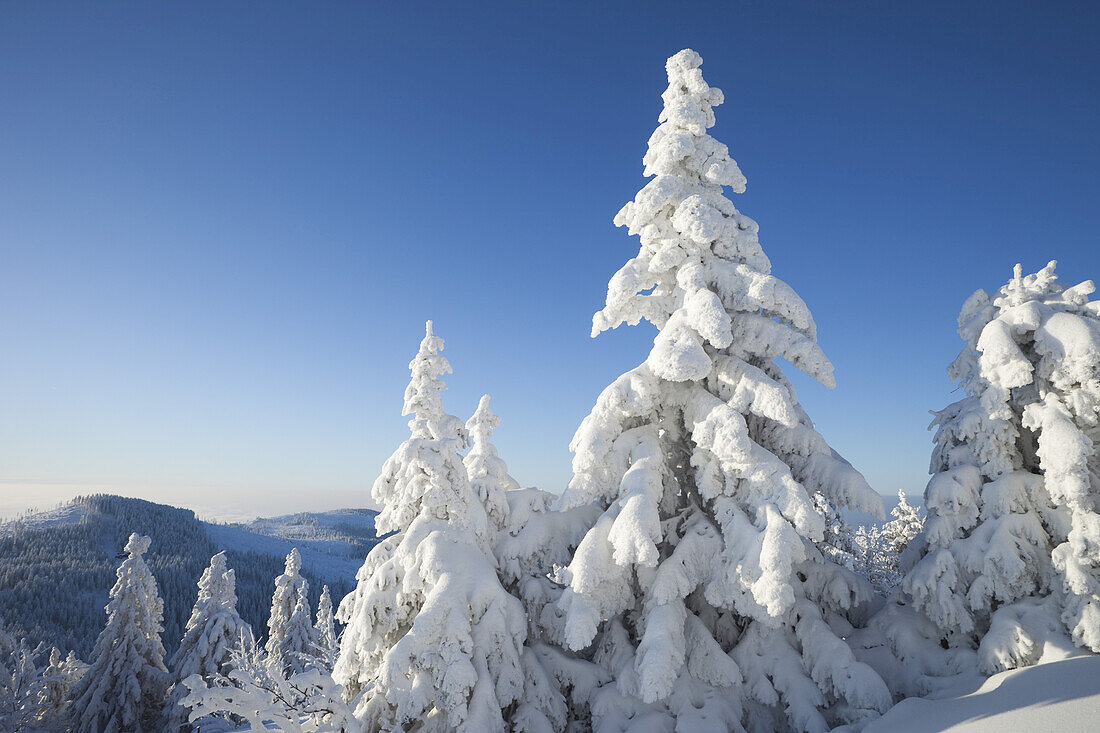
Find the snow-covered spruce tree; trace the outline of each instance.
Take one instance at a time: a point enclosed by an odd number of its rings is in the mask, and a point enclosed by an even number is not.
[[[286,557],[284,573],[276,578],[271,610],[268,622],[268,636],[265,646],[270,664],[275,665],[283,672],[292,674],[306,670],[315,654],[311,617],[308,601],[308,583],[301,573],[301,557],[296,547]]]
[[[569,560],[586,531],[600,515],[599,506],[590,504],[563,511],[552,510],[558,495],[533,488],[509,490],[505,495],[508,505],[506,520],[495,546],[501,581],[507,590],[523,602],[528,618],[528,629],[523,656],[525,687],[522,701],[509,720],[513,731],[591,730],[590,694],[592,690],[609,679],[608,672],[584,657],[567,649],[564,644],[564,615],[556,604],[564,588],[557,573]]]
[[[327,673],[331,673],[333,666],[338,655],[339,647],[334,621],[333,607],[330,594],[327,585],[324,585],[319,599],[314,628],[314,634],[315,656],[320,667]]]
[[[199,579],[197,597],[181,643],[169,662],[172,683],[165,706],[161,730],[174,732],[188,727],[189,711],[179,703],[189,692],[181,682],[195,673],[208,681],[218,676],[228,676],[233,649],[239,646],[247,625],[238,615],[234,571],[227,568],[225,552],[220,552],[212,557],[209,566]]]
[[[884,524],[881,530],[881,539],[884,550],[889,553],[891,570],[897,572],[901,570],[904,564],[902,557],[908,549],[910,544],[924,529],[924,518],[918,508],[913,506],[908,502],[904,491],[898,490],[898,504],[889,512],[894,519]]]
[[[410,415],[411,436],[389,457],[372,489],[373,499],[384,507],[375,520],[378,533],[396,532],[373,548],[357,575],[358,587],[342,601],[337,618],[346,624],[334,676],[353,701],[364,731],[390,730],[416,722],[420,730],[503,731],[505,711],[521,698],[525,682],[521,658],[526,627],[523,605],[500,585],[492,552],[494,530],[486,509],[469,480],[459,452],[467,444],[462,422],[443,411],[441,376],[451,370],[441,352],[444,342],[433,334],[430,320],[418,353],[409,366],[413,376],[406,391],[403,414]]]
[[[0,733],[19,733],[23,731],[41,730],[51,721],[45,670],[39,668],[38,658],[45,652],[42,643],[34,647],[0,627]]]
[[[903,491],[898,491],[899,504],[890,511],[894,519],[881,525],[860,526],[852,537],[854,548],[852,553],[855,558],[857,572],[868,578],[877,592],[884,597],[889,597],[901,583],[903,568],[908,569],[914,560],[909,561],[907,566],[903,554],[912,558],[913,553],[906,552],[912,541],[922,532],[924,521],[919,509],[909,504]]]
[[[519,485],[508,473],[507,465],[499,456],[497,451],[490,441],[493,431],[499,426],[500,418],[493,413],[489,406],[489,395],[483,395],[474,414],[464,425],[470,442],[470,449],[463,461],[472,487],[485,507],[495,530],[501,529],[506,522],[507,510],[506,492],[518,489]]]
[[[71,650],[65,658],[55,646],[51,651],[48,665],[43,672],[43,685],[41,693],[41,702],[45,710],[45,718],[51,722],[44,727],[49,730],[63,730],[68,716],[68,710],[71,699],[71,692],[75,684],[79,681],[87,667]]]
[[[564,730],[572,724],[587,721],[585,711],[576,709],[576,704],[584,706],[583,695],[601,680],[598,670],[566,655],[548,643],[548,639],[560,637],[545,627],[540,617],[550,600],[556,598],[560,591],[547,575],[554,564],[565,562],[582,534],[576,530],[584,524],[576,520],[576,513],[555,513],[548,510],[556,496],[534,489],[520,489],[491,440],[492,433],[500,425],[500,418],[491,411],[488,395],[483,395],[475,412],[465,425],[472,446],[464,461],[472,486],[487,510],[495,529],[494,552],[497,558],[500,578],[505,589],[523,602],[528,612],[528,630],[522,656],[524,691],[518,704],[508,717],[509,728],[514,731],[539,731]],[[566,703],[565,694],[572,698],[573,707]]]
[[[900,577],[894,568],[896,557],[886,550],[886,542],[883,536],[883,528],[877,525],[864,525],[857,528],[853,536],[855,567],[856,572],[868,579],[875,591],[882,596],[889,596],[900,582]]]
[[[666,729],[674,720],[678,730],[826,730],[834,723],[868,717],[892,704],[887,687],[872,669],[856,660],[836,630],[872,595],[869,583],[822,555],[826,527],[812,497],[818,492],[831,504],[883,516],[881,498],[817,433],[775,360],[781,357],[830,388],[833,368],[816,343],[816,328],[808,308],[789,286],[769,274],[770,263],[758,243],[756,222],[739,213],[723,193],[723,185],[743,192],[746,180],[724,146],[706,134],[723,94],[703,81],[700,56],[687,49],[668,59],[664,108],[644,159],[646,175],[656,176],[614,219],[641,238],[641,249],[610,281],[605,308],[594,317],[593,333],[647,319],[660,329],[647,360],[606,388],[572,440],[574,475],[559,505],[565,509],[595,502],[603,509],[562,576],[569,584],[558,604],[566,615],[564,643],[573,650],[588,650],[614,681],[593,693],[593,725],[597,731],[649,725]]]
[[[246,627],[240,642],[231,652],[230,670],[227,677],[218,676],[209,681],[196,674],[184,679],[182,684],[191,691],[182,701],[202,731],[237,730],[233,722],[245,721],[253,731],[276,730],[285,733],[348,733],[356,723],[351,710],[343,701],[343,692],[329,674],[316,668],[288,675],[277,665],[270,665],[267,652],[255,643],[250,630]]]
[[[987,674],[1034,662],[1042,652],[1042,637],[1061,622],[1076,644],[1100,652],[1100,414],[1100,303],[1087,300],[1094,287],[1090,280],[1070,288],[1056,282],[1054,262],[1026,278],[1017,264],[1013,279],[992,297],[980,289],[966,300],[959,317],[959,334],[968,343],[948,371],[968,395],[935,415],[936,434],[925,501],[928,514],[923,535],[914,542],[921,555],[901,585],[917,610],[933,622],[946,645],[963,650],[977,645],[979,667]],[[913,653],[895,638],[899,656]]]
[[[162,709],[168,674],[163,662],[165,651],[161,641],[163,609],[156,582],[143,557],[150,544],[150,538],[135,533],[130,535],[124,550],[127,556],[117,571],[117,582],[111,590],[106,608],[107,622],[92,651],[89,666],[74,689],[70,712],[73,729],[78,733],[136,733],[159,730],[155,722]]]

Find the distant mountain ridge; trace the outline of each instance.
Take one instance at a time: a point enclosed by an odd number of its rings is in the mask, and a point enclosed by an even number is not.
[[[302,555],[303,575],[309,580],[311,604],[315,607],[323,583],[328,585],[335,603],[354,587],[356,571],[375,542],[373,510],[355,509],[260,518],[246,524],[222,524],[198,520],[193,511],[133,498],[102,494],[78,498],[55,509],[0,523],[0,624],[20,635],[86,656],[105,620],[103,608],[119,562],[117,556],[131,531],[151,536],[152,544],[146,556],[165,604],[164,643],[170,653],[178,644],[195,598],[198,578],[214,553],[224,550],[236,574],[240,616],[252,626],[257,638],[264,636],[275,577],[282,572],[285,555],[295,546]]]

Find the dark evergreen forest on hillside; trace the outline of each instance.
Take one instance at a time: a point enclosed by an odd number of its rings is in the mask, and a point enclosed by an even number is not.
[[[226,549],[229,565],[236,573],[239,613],[260,639],[264,636],[275,576],[283,572],[283,560],[275,555],[217,547],[209,538],[204,525],[192,511],[131,498],[103,495],[78,498],[75,503],[84,510],[81,520],[45,527],[24,526],[18,522],[7,525],[0,537],[0,624],[19,636],[74,651],[85,658],[105,621],[104,610],[108,592],[115,582],[121,549],[132,531],[153,539],[146,557],[164,601],[164,645],[170,654],[178,645],[196,597],[196,583],[215,552]],[[353,588],[354,578],[321,580],[308,565],[302,573],[309,580],[310,604],[315,608],[323,583],[327,583],[336,602]]]

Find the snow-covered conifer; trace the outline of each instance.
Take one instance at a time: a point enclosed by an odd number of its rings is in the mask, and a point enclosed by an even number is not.
[[[441,352],[443,345],[429,322],[418,353],[410,364],[412,379],[406,391],[403,414],[410,415],[411,436],[389,457],[372,489],[372,497],[384,507],[376,519],[378,533],[396,532],[371,550],[357,576],[358,587],[341,602],[338,618],[346,625],[334,677],[345,688],[365,731],[402,727],[414,721],[430,730],[491,731],[504,729],[503,711],[521,699],[525,680],[521,658],[526,629],[523,605],[500,585],[492,549],[495,531],[486,509],[471,483],[459,453],[467,442],[461,421],[443,411],[441,376],[451,370]]]
[[[507,504],[504,492],[518,489],[519,485],[508,473],[507,466],[489,440],[493,432],[499,425],[501,419],[493,413],[489,406],[489,395],[483,395],[474,414],[465,424],[471,447],[464,461],[471,485],[484,505],[496,530],[502,528],[506,520]]]
[[[913,506],[908,502],[904,491],[898,490],[898,503],[889,513],[895,518],[882,526],[881,536],[884,547],[892,556],[891,565],[895,572],[902,569],[901,557],[907,550],[911,542],[924,530],[924,518],[918,508]]]
[[[315,656],[325,672],[330,673],[335,662],[339,650],[339,646],[335,627],[332,601],[327,585],[324,585],[319,599],[314,628],[314,634]]]
[[[564,616],[556,606],[564,587],[558,581],[556,570],[568,562],[572,552],[599,514],[597,506],[586,505],[566,511],[553,511],[552,506],[558,496],[534,488],[509,490],[505,495],[508,505],[507,519],[495,545],[503,587],[523,602],[528,614],[528,632],[523,656],[525,687],[522,701],[510,718],[513,731],[584,730],[591,727],[590,692],[609,679],[606,671],[563,646]]]
[[[1069,288],[1056,282],[1054,262],[1026,278],[1017,264],[1012,280],[991,297],[981,289],[966,299],[959,317],[959,335],[968,343],[948,371],[968,395],[935,415],[936,436],[925,500],[928,515],[922,535],[914,542],[921,555],[901,585],[917,610],[933,621],[946,644],[964,650],[978,643],[978,665],[988,673],[1035,662],[1041,652],[1042,622],[1036,609],[1057,607],[1042,600],[1051,595],[1062,597],[1060,614],[1066,630],[1077,644],[1100,652],[1100,451],[1100,304],[1088,299],[1094,288],[1091,280]]]
[[[664,108],[644,159],[646,175],[654,177],[614,219],[642,239],[640,251],[610,280],[605,308],[594,316],[593,333],[647,319],[660,329],[647,360],[606,388],[572,440],[574,475],[559,505],[565,510],[594,502],[601,510],[562,576],[569,584],[557,605],[565,615],[564,644],[572,650],[588,650],[615,682],[603,685],[591,698],[595,730],[622,730],[631,725],[688,730],[792,729],[815,732],[886,709],[892,703],[885,685],[871,668],[855,660],[838,631],[872,595],[868,583],[823,555],[827,524],[812,498],[818,493],[831,504],[883,516],[881,498],[818,434],[776,361],[780,357],[828,387],[833,386],[832,366],[819,347],[811,312],[790,286],[770,274],[770,264],[757,239],[758,227],[723,195],[723,186],[743,192],[746,180],[725,147],[707,134],[723,94],[703,81],[700,56],[687,49],[668,59]]]
[[[45,717],[52,722],[47,728],[63,729],[67,715],[73,687],[79,681],[87,667],[71,650],[66,657],[61,657],[61,651],[55,647],[51,649],[48,666],[43,672],[43,685],[41,699],[45,712]]]
[[[564,730],[588,720],[584,695],[601,680],[599,670],[556,647],[553,642],[560,640],[560,618],[544,613],[551,601],[560,595],[561,587],[548,576],[554,566],[568,561],[569,554],[583,534],[585,508],[568,512],[553,512],[549,510],[555,496],[536,489],[521,489],[491,442],[491,435],[501,422],[489,406],[489,395],[484,395],[475,413],[466,424],[472,446],[464,461],[472,484],[497,529],[494,545],[501,583],[508,592],[522,601],[528,613],[528,631],[523,652],[524,692],[508,721],[511,731]],[[587,511],[588,524],[595,516]]]
[[[894,568],[897,558],[885,549],[886,542],[883,537],[882,527],[875,525],[857,527],[852,537],[854,548],[855,567],[857,572],[869,580],[874,589],[882,596],[889,596],[900,581],[900,577]]]
[[[40,730],[47,724],[54,722],[50,715],[51,709],[48,699],[49,694],[43,669],[39,668],[39,658],[44,652],[44,645],[33,646],[0,628],[0,733],[19,733],[23,731]]]
[[[301,557],[296,547],[286,557],[284,573],[276,579],[268,625],[268,635],[266,646],[269,662],[287,673],[300,672],[307,668],[315,652],[313,641],[311,616],[308,600],[308,583],[301,573]]]
[[[180,682],[196,673],[206,680],[228,675],[232,652],[240,643],[247,626],[238,614],[234,572],[226,567],[226,553],[220,552],[212,557],[209,567],[204,571],[198,583],[198,594],[181,643],[169,663],[172,681],[162,721],[162,731],[177,731],[187,726],[188,710],[179,703],[189,692]]]
[[[889,597],[901,582],[903,574],[915,561],[914,553],[906,553],[912,541],[922,532],[924,521],[919,509],[909,504],[903,491],[898,491],[898,504],[891,510],[892,520],[881,525],[860,526],[852,536],[852,554],[855,559],[857,572],[868,578],[875,589],[882,597]],[[903,555],[909,557],[908,564]]]
[[[168,672],[164,665],[164,649],[161,641],[163,606],[155,580],[143,557],[150,544],[150,538],[133,533],[125,546],[126,558],[117,571],[117,582],[111,590],[106,608],[107,622],[92,651],[89,666],[74,689],[74,698],[70,711],[73,729],[78,733],[139,733],[158,729],[155,721],[162,708]]]
[[[184,679],[182,685],[190,691],[181,703],[191,710],[192,719],[197,721],[201,731],[238,729],[231,721],[245,721],[253,731],[273,730],[285,733],[348,733],[356,722],[349,707],[344,703],[342,690],[325,671],[314,668],[288,675],[281,666],[271,664],[265,649],[255,644],[250,629],[246,628],[239,643],[231,652],[230,670],[227,676],[218,676],[208,681],[196,674]]]

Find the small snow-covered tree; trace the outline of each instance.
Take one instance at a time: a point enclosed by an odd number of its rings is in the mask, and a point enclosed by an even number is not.
[[[335,628],[333,609],[331,598],[327,585],[324,585],[319,599],[314,630],[315,658],[325,673],[331,673],[339,651],[339,645]]]
[[[191,720],[199,722],[201,731],[221,729],[214,726],[217,721],[245,721],[253,731],[280,731],[284,733],[347,733],[356,724],[351,708],[344,703],[342,690],[325,671],[314,668],[288,675],[280,665],[271,664],[265,649],[254,643],[250,630],[246,627],[239,642],[231,651],[230,670],[227,676],[217,676],[208,680],[197,674],[184,678],[182,685],[190,691],[181,703],[191,711]],[[224,730],[237,729],[231,725]]]
[[[227,568],[225,552],[220,552],[212,557],[209,567],[204,571],[198,583],[198,594],[181,643],[169,663],[172,685],[169,691],[162,723],[162,731],[176,731],[187,727],[189,711],[179,703],[189,692],[181,682],[195,673],[207,681],[229,673],[232,650],[238,645],[247,626],[238,613],[234,571]]]
[[[62,657],[60,650],[55,647],[51,649],[48,666],[43,672],[43,684],[41,701],[46,711],[46,718],[51,722],[46,729],[64,729],[73,687],[80,679],[88,666],[77,658],[74,652],[70,651],[67,656]]]
[[[286,557],[284,573],[276,578],[271,610],[268,622],[268,635],[266,646],[269,662],[290,673],[303,671],[310,665],[310,661],[315,654],[311,616],[308,599],[308,583],[301,573],[301,557],[296,547]]]
[[[921,533],[924,521],[919,509],[909,504],[903,491],[898,491],[898,504],[891,510],[892,520],[881,525],[860,526],[852,537],[857,571],[869,579],[876,591],[883,596],[890,596],[901,582],[904,568],[908,567],[903,558],[912,541]]]
[[[854,548],[855,568],[858,573],[869,580],[874,589],[882,596],[889,596],[901,580],[895,569],[896,557],[887,550],[882,528],[877,525],[864,525],[858,527],[852,537]]]
[[[431,730],[488,731],[504,730],[504,711],[522,697],[525,679],[521,659],[526,627],[523,605],[500,585],[492,552],[495,531],[484,504],[471,484],[459,453],[467,442],[461,421],[443,411],[441,375],[451,372],[442,346],[429,321],[419,351],[410,364],[412,379],[406,391],[403,414],[410,415],[410,437],[389,457],[372,489],[372,497],[384,507],[375,520],[378,533],[395,532],[372,549],[357,575],[357,588],[342,601],[338,617],[345,625],[334,677],[346,690],[365,731],[388,730],[415,723]]]
[[[853,552],[857,571],[869,580],[879,595],[889,598],[901,583],[903,574],[915,561],[914,552],[907,552],[912,542],[922,531],[924,521],[919,509],[909,504],[903,491],[898,490],[899,503],[890,511],[894,519],[881,525],[859,526],[852,536]]]
[[[474,414],[464,425],[470,442],[470,449],[463,461],[472,487],[485,507],[494,528],[498,530],[504,526],[507,514],[507,503],[505,492],[519,489],[519,484],[509,475],[506,463],[500,458],[496,449],[490,442],[493,431],[499,426],[500,418],[494,414],[489,406],[490,395],[483,395]]]
[[[318,648],[307,593],[307,588],[304,584],[299,590],[293,613],[290,620],[286,626],[286,650],[283,655],[284,661],[289,662],[288,670],[290,674],[316,667],[318,663]],[[304,651],[288,651],[300,649]]]
[[[825,555],[827,523],[813,496],[818,493],[829,505],[883,515],[881,498],[817,433],[776,360],[781,357],[826,386],[833,387],[832,366],[819,347],[811,312],[790,286],[770,274],[770,262],[759,245],[756,222],[738,212],[722,190],[744,191],[745,179],[725,147],[707,134],[723,94],[703,81],[699,54],[687,49],[668,59],[664,108],[644,159],[646,176],[655,176],[614,219],[642,239],[639,252],[610,279],[605,308],[594,316],[592,333],[646,319],[659,329],[648,359],[605,389],[573,438],[573,477],[560,503],[562,510],[594,503],[602,510],[561,576],[569,585],[556,605],[565,616],[563,643],[574,651],[588,650],[612,681],[592,693],[592,713],[595,730],[638,728],[729,731],[743,729],[823,731],[835,723],[868,717],[892,704],[887,687],[871,668],[855,660],[840,633],[873,596],[869,584]]]
[[[164,665],[164,648],[161,642],[163,606],[155,580],[143,558],[151,538],[132,533],[124,549],[126,557],[117,571],[117,582],[111,590],[106,608],[107,622],[92,651],[89,666],[74,689],[70,712],[73,729],[78,733],[138,733],[157,730],[155,720],[162,709],[168,672]]]
[[[924,530],[924,518],[919,509],[909,504],[904,491],[898,490],[898,503],[890,512],[894,519],[884,524],[881,530],[881,538],[884,548],[890,555],[890,567],[895,572],[901,571],[903,567],[901,557],[907,550],[911,542]]]
[[[510,711],[507,722],[512,731],[540,731],[563,730],[587,720],[586,712],[568,704],[565,695],[583,707],[585,693],[601,680],[597,669],[565,654],[549,642],[560,637],[558,618],[542,615],[550,601],[560,596],[560,587],[548,577],[554,565],[568,561],[568,550],[574,548],[583,531],[584,521],[577,521],[581,511],[559,513],[549,511],[555,496],[536,489],[521,489],[490,439],[501,422],[489,406],[489,395],[484,395],[472,417],[465,423],[472,447],[464,460],[472,486],[486,508],[495,528],[494,551],[497,558],[500,580],[506,590],[523,602],[528,613],[528,629],[522,656],[524,691],[514,710]]]
[[[979,667],[990,673],[1036,661],[1046,625],[1037,609],[1059,610],[1064,627],[1078,645],[1100,652],[1100,431],[1100,304],[1088,299],[1094,288],[1091,280],[1069,288],[1056,282],[1054,262],[1026,278],[1017,264],[1012,280],[991,297],[981,289],[966,299],[959,317],[959,334],[968,343],[947,371],[967,392],[967,396],[935,414],[936,436],[925,500],[928,515],[922,535],[914,542],[921,555],[902,585],[915,608],[935,624],[944,643],[963,650],[977,644]]]
[[[50,714],[49,694],[44,670],[39,668],[39,658],[44,652],[44,645],[33,646],[0,628],[0,733],[17,733],[24,731],[40,730],[53,721]]]

